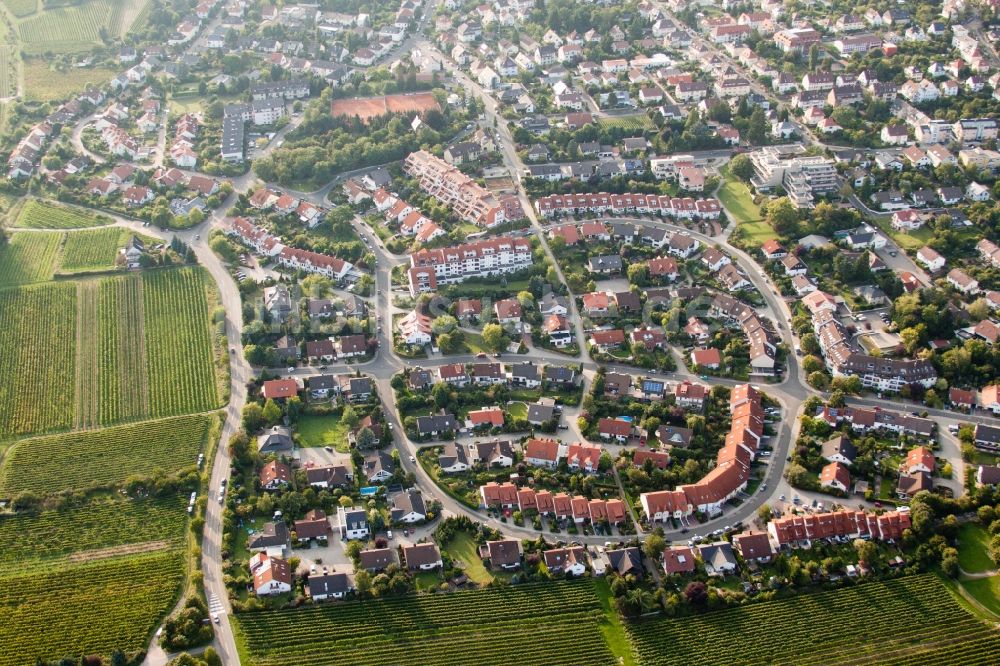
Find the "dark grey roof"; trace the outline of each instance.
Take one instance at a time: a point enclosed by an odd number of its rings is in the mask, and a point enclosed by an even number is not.
[[[340,595],[346,594],[351,588],[351,581],[347,573],[334,573],[317,575],[315,574],[309,576],[308,583],[308,588],[311,596]]]
[[[453,414],[440,414],[416,417],[418,433],[423,434],[458,430],[458,423]]]

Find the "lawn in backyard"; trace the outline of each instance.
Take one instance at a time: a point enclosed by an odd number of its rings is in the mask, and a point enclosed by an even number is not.
[[[347,438],[349,430],[348,426],[340,421],[340,417],[335,415],[301,415],[296,427],[301,446],[308,447],[333,446],[338,452],[349,452],[349,446]]]
[[[507,411],[513,419],[527,419],[527,405],[523,402],[513,402],[508,404]]]
[[[459,532],[443,546],[443,551],[447,553],[453,561],[461,563],[463,570],[470,580],[481,585],[489,584],[493,580],[493,576],[484,566],[479,556],[477,544],[467,532]]]
[[[975,523],[966,523],[961,526],[959,533],[959,566],[967,573],[978,573],[994,569],[994,564],[987,551],[989,536],[982,526]]]
[[[913,231],[907,232],[900,232],[892,228],[890,217],[882,217],[874,218],[876,223],[879,228],[892,238],[897,245],[904,250],[911,251],[915,251],[926,245],[933,235],[933,231],[929,227],[925,226]]]

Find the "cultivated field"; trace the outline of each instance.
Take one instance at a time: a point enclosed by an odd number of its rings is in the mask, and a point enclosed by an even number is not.
[[[37,569],[49,568],[64,563],[71,554],[92,551],[110,552],[112,548],[154,542],[170,547],[182,544],[186,521],[186,497],[176,496],[171,498],[130,500],[100,498],[69,510],[45,511],[36,515],[6,516],[0,519],[0,538],[5,546],[0,552],[0,577]]]
[[[74,429],[87,429],[100,426],[99,379],[100,367],[97,340],[97,330],[93,324],[98,318],[99,296],[97,281],[84,281],[77,284],[76,352],[77,350],[75,388]]]
[[[601,117],[597,119],[598,124],[605,128],[617,128],[625,130],[637,130],[656,129],[653,123],[645,113],[628,116],[615,116]]]
[[[100,229],[80,231],[66,234],[58,269],[62,273],[76,273],[109,270],[115,267],[115,262],[120,250],[133,233],[117,227],[110,227]],[[152,239],[143,239],[153,242]]]
[[[99,67],[89,68],[70,67],[60,70],[50,68],[50,62],[42,57],[27,58],[22,64],[24,74],[25,98],[29,101],[41,102],[58,100],[85,90],[88,84],[102,86],[119,72]]]
[[[144,313],[147,388],[149,399],[150,416],[166,416],[212,410],[220,406],[209,326],[208,293],[210,288],[208,276],[201,268],[182,268],[173,270],[143,273],[142,302]],[[112,313],[102,313],[102,318],[109,317]],[[131,390],[139,390],[133,383]]]
[[[69,428],[73,419],[73,388],[69,385],[74,375],[75,357],[75,329],[76,287],[72,284],[47,284],[13,289],[0,289],[0,367],[0,437]],[[31,236],[49,236],[49,234],[31,234]],[[0,254],[0,268],[4,258]]]
[[[16,95],[17,91],[17,80],[18,76],[17,71],[18,57],[15,45],[0,45],[0,97],[12,97]]]
[[[884,583],[873,582],[850,588],[757,604],[685,618],[653,620],[626,625],[640,663],[661,665],[722,664],[786,664],[831,666],[837,664],[961,664],[984,663],[984,656],[998,654],[1000,634],[963,610],[937,578],[930,574],[903,578]]]
[[[79,5],[47,8],[36,16],[20,21],[19,31],[23,48],[28,54],[59,53],[73,53],[88,50],[95,45],[103,43],[101,32],[112,38],[117,37],[130,27],[135,16],[140,12],[146,0],[89,0]]]
[[[184,578],[183,554],[178,550],[144,555],[108,559],[41,572],[0,578],[0,605],[4,610],[4,621],[0,623],[0,666],[22,666],[35,663],[40,658],[49,661],[71,656],[77,664],[81,655],[107,654],[116,649],[131,651],[145,648],[155,625],[172,607]]]
[[[35,12],[38,6],[38,0],[3,0],[3,3],[13,16],[20,18],[31,14]]]
[[[600,665],[618,663],[602,639],[599,623],[604,615],[591,582],[530,585],[426,596],[316,606],[304,609],[243,614],[233,617],[245,664],[265,665],[320,664],[364,664],[373,666],[405,663],[453,665],[566,664]]]
[[[33,199],[26,202],[19,212],[13,226],[20,228],[51,229],[67,229],[84,228],[105,225],[111,222],[109,218],[92,215],[76,209],[60,206]]]
[[[60,234],[40,233],[12,233],[6,243],[0,238],[0,287],[35,283],[49,280],[53,275],[61,238]]]
[[[342,99],[331,101],[331,115],[336,116],[356,116],[362,121],[392,113],[422,113],[433,109],[440,110],[439,105],[431,92],[397,94],[364,98]]]
[[[148,389],[146,378],[144,321],[142,303],[143,281],[138,274],[100,280],[100,303],[97,317],[90,328],[97,331],[99,344],[95,346],[95,352],[103,362],[104,371],[99,376],[99,398],[100,422],[105,425],[140,418],[149,412]]]
[[[8,451],[0,468],[0,491],[8,497],[27,490],[39,493],[57,492],[66,489],[79,489],[97,485],[122,484],[130,475],[149,476],[159,469],[168,474],[196,465],[197,455],[205,449],[214,417],[209,415],[192,415],[149,422],[143,422],[96,430],[77,432],[19,440]]]

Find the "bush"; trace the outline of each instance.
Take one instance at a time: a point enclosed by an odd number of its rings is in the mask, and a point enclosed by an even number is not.
[[[214,632],[211,624],[203,623],[209,616],[207,608],[200,597],[192,596],[186,600],[182,609],[166,620],[160,641],[160,645],[168,652],[175,652],[206,644],[214,638]]]

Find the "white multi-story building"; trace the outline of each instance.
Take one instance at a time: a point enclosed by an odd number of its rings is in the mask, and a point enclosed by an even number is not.
[[[439,284],[458,283],[470,278],[498,275],[520,271],[532,266],[532,247],[529,239],[500,237],[438,249],[422,249],[410,255],[409,281],[411,294],[415,295],[435,290]]]
[[[821,156],[806,156],[801,145],[792,144],[786,145],[764,147],[750,155],[755,171],[750,183],[759,191],[768,191],[780,185],[784,188],[793,204],[800,208],[813,208],[815,195],[831,193],[838,189],[838,177],[833,161]]]
[[[508,220],[504,206],[490,191],[482,187],[471,178],[446,162],[422,150],[409,154],[404,163],[404,171],[409,175],[419,179],[421,188],[431,194],[444,203],[451,206],[461,218],[488,229],[504,223]]]

